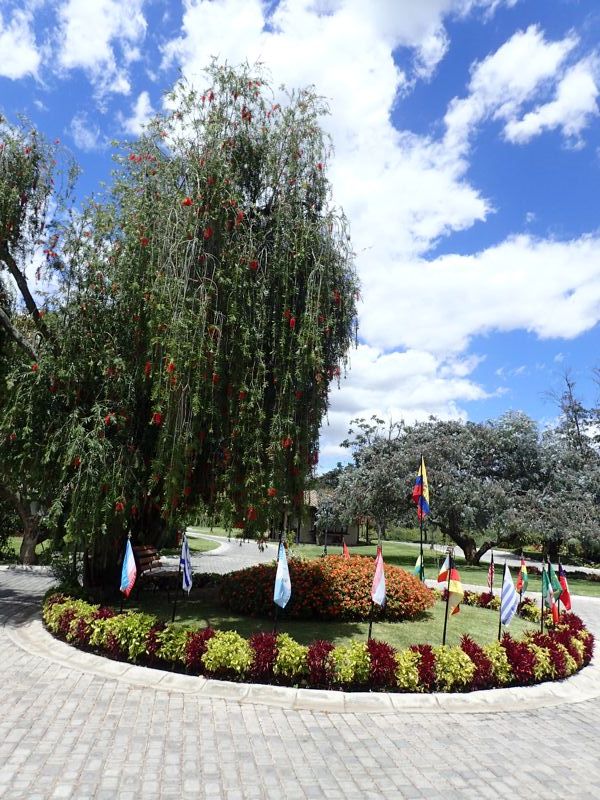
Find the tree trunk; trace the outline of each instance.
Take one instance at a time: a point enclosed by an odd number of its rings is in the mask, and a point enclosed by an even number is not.
[[[475,539],[471,536],[460,532],[452,528],[444,526],[440,526],[440,530],[452,540],[457,546],[461,548],[464,554],[465,562],[470,565],[478,565],[481,557],[489,548],[486,542],[482,547],[478,549]]]
[[[37,560],[36,547],[39,542],[38,536],[39,518],[31,516],[26,516],[23,520],[23,535],[19,555],[21,563],[28,566],[37,564]]]

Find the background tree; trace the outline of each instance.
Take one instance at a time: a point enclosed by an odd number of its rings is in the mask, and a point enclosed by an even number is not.
[[[35,369],[13,369],[5,420],[18,406],[44,404],[48,421],[41,460],[54,468],[43,480],[54,487],[50,516],[68,538],[85,544],[91,584],[113,579],[125,531],[132,529],[137,540],[160,541],[166,528],[200,506],[213,510],[250,534],[267,526],[289,503],[301,504],[305,480],[317,460],[318,429],[327,404],[329,383],[340,375],[354,333],[356,284],[344,217],[332,207],[325,172],[329,148],[318,121],[326,109],[310,89],[299,92],[280,105],[260,75],[213,66],[204,94],[180,83],[168,98],[172,112],[155,120],[144,137],[119,157],[113,190],[105,201],[95,200],[62,232],[60,254],[50,265],[58,289],[49,303],[48,345],[39,347]]]

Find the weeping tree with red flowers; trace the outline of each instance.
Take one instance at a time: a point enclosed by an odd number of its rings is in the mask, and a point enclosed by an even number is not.
[[[3,430],[11,429],[24,408],[43,411],[44,433],[38,444],[45,467],[40,480],[51,487],[48,517],[68,541],[78,542],[87,550],[88,582],[98,585],[113,580],[127,530],[137,542],[160,543],[165,531],[202,506],[251,536],[265,530],[289,505],[301,505],[305,480],[318,458],[318,430],[328,402],[329,386],[341,373],[355,330],[357,288],[345,219],[332,205],[325,167],[331,150],[319,123],[327,109],[311,89],[276,97],[259,73],[212,65],[204,93],[180,82],[167,99],[169,113],[155,118],[143,137],[118,155],[113,189],[105,200],[94,200],[62,229],[59,242],[53,240],[48,264],[54,288],[34,353],[20,347],[20,363],[11,371],[9,397],[3,399]]]

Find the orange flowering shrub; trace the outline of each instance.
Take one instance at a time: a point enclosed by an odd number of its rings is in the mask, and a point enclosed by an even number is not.
[[[292,590],[291,598],[285,610],[286,617],[298,619],[318,619],[367,620],[371,609],[371,590],[374,572],[374,559],[369,557],[354,557],[347,559],[341,556],[329,556],[316,560],[289,559],[289,568]],[[276,563],[255,565],[223,576],[221,586],[221,602],[228,608],[239,613],[268,617],[273,611],[273,594],[276,569]],[[386,604],[382,611],[375,605],[375,617],[395,621],[412,618],[435,604],[435,594],[415,577],[399,567],[385,564]]]

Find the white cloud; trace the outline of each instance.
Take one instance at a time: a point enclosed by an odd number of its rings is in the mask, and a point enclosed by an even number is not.
[[[36,77],[41,59],[41,53],[36,44],[35,37],[32,27],[32,15],[25,10],[16,9],[9,20],[4,20],[1,12],[0,15],[0,76],[15,80],[30,75]]]
[[[131,116],[126,118],[122,115],[119,115],[119,120],[124,131],[135,136],[140,136],[143,132],[144,128],[155,113],[150,100],[148,91],[141,92],[132,108],[132,112]]]
[[[558,41],[547,41],[538,26],[531,25],[526,30],[517,32],[496,51],[472,67],[468,95],[463,98],[453,98],[445,117],[446,131],[445,142],[448,147],[464,152],[468,147],[470,137],[480,123],[489,117],[511,121],[526,101],[534,97],[541,88],[555,77],[564,61],[577,44],[577,39],[572,35]]]
[[[426,347],[433,353],[460,352],[467,348],[474,335],[525,329],[541,338],[573,338],[590,329],[600,320],[600,236],[587,236],[564,242],[536,239],[529,236],[516,236],[474,255],[445,255],[430,261],[414,259],[395,264],[392,259],[377,266],[377,281],[370,284],[362,313],[361,334],[372,344],[386,349]]]
[[[350,419],[359,417],[370,418],[372,414],[397,421],[404,420],[409,423],[419,420],[425,420],[432,414],[443,419],[464,419],[467,415],[458,407],[461,402],[485,399],[489,395],[468,377],[481,360],[476,357],[441,359],[424,350],[415,349],[402,352],[385,353],[381,349],[362,344],[351,354],[352,368],[339,391],[332,389],[332,403],[327,422],[323,425],[321,450],[325,457],[344,459],[349,454],[338,445],[346,436]]]
[[[81,68],[86,72],[100,96],[110,93],[129,94],[131,87],[126,70],[119,62],[120,58],[126,64],[136,57],[135,45],[143,39],[146,29],[146,21],[142,11],[145,0],[131,0],[124,4],[116,0],[65,0],[59,9],[60,30],[59,37],[59,65],[66,70]]]
[[[591,118],[598,115],[598,96],[600,92],[598,85],[599,64],[596,58],[591,57],[583,59],[567,70],[557,87],[554,99],[547,103],[539,105],[520,119],[509,120],[503,132],[510,142],[523,143],[527,142],[544,131],[560,128],[564,136],[576,144],[580,142],[580,134],[590,122]]]
[[[96,125],[90,124],[87,117],[84,113],[80,112],[71,120],[69,131],[76,146],[81,150],[85,152],[90,152],[101,149],[105,146],[104,142],[99,129]]]

